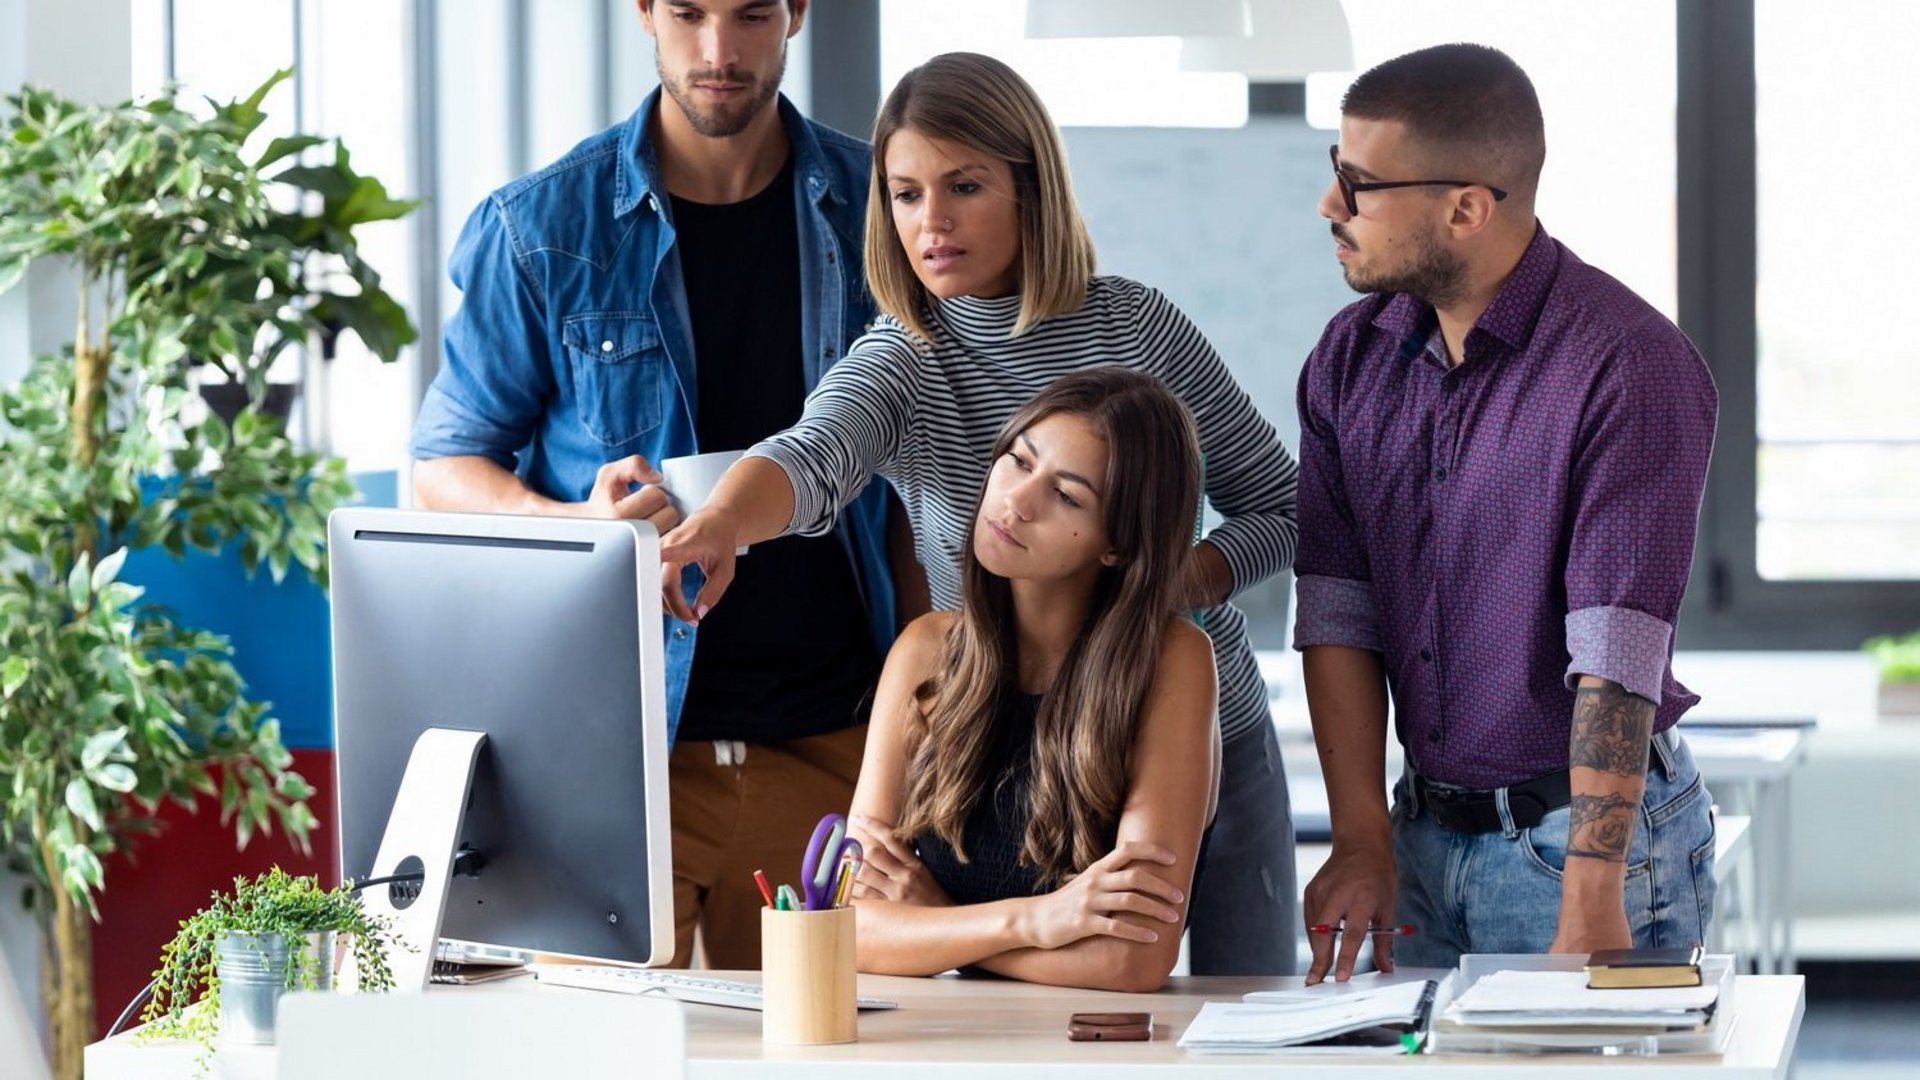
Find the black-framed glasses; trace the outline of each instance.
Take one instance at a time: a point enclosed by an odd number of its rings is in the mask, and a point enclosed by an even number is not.
[[[1356,196],[1359,192],[1426,186],[1486,186],[1496,201],[1504,200],[1508,193],[1502,189],[1476,181],[1460,180],[1420,180],[1398,181],[1360,182],[1350,179],[1341,166],[1337,144],[1329,148],[1334,173],[1349,216],[1358,216]]]

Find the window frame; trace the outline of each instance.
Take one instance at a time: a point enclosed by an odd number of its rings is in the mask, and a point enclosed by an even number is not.
[[[1686,648],[1854,649],[1872,635],[1920,628],[1920,580],[1767,580],[1758,570],[1758,255],[1755,0],[1731,0],[1723,3],[1682,3],[1677,7],[1676,199],[1679,325],[1704,355],[1720,392],[1719,424],[1690,581],[1677,641]]]

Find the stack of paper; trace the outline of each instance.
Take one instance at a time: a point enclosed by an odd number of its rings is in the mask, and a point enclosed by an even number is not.
[[[1414,1049],[1427,1024],[1437,983],[1430,981],[1411,981],[1358,992],[1329,991],[1248,995],[1249,1002],[1207,1002],[1178,1042],[1182,1049],[1197,1053],[1394,1053]]]
[[[1502,970],[1480,977],[1450,1005],[1445,1014],[1448,1021],[1470,1026],[1581,1028],[1649,1027],[1676,1031],[1700,1028],[1710,1020],[1719,994],[1718,982],[1692,987],[1645,989],[1589,989],[1584,972]]]

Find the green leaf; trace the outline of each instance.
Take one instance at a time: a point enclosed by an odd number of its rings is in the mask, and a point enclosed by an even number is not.
[[[329,199],[345,200],[353,193],[354,181],[352,175],[332,166],[292,166],[275,175],[272,180],[315,192]]]
[[[95,853],[84,845],[69,849],[68,864],[77,869],[82,880],[94,889],[98,889],[104,887],[104,878],[103,867]]]
[[[283,159],[315,146],[321,145],[328,141],[325,137],[306,135],[277,137],[271,141],[267,149],[254,164],[254,169],[263,171],[269,166]]]
[[[354,332],[382,362],[394,362],[402,347],[415,341],[418,335],[404,309],[383,289],[357,295],[329,295],[322,299],[314,308],[315,319],[327,324],[337,325]]]
[[[297,801],[308,799],[315,793],[315,789],[299,773],[288,771],[280,774],[275,783],[275,789],[278,794],[287,799]]]
[[[360,176],[354,180],[351,192],[334,217],[337,224],[346,228],[361,224],[400,218],[419,206],[419,200],[393,199],[379,180],[370,176]]]
[[[104,589],[106,585],[116,580],[118,573],[128,554],[128,548],[122,546],[102,559],[94,570],[91,577],[92,590],[97,593]]]
[[[0,661],[0,696],[10,700],[28,678],[32,669],[32,662],[26,657],[16,654],[7,657],[4,661]]]
[[[99,732],[89,738],[82,751],[82,769],[90,773],[97,770],[125,745],[128,732],[126,727],[122,726]]]
[[[89,555],[83,552],[70,571],[67,580],[68,596],[73,608],[78,611],[87,610],[90,594]]]
[[[251,132],[263,117],[260,107],[272,89],[292,75],[292,68],[283,68],[276,71],[244,100],[237,100],[218,110],[221,116],[240,125],[245,132]]]
[[[75,777],[68,784],[65,791],[65,803],[68,809],[96,832],[105,828],[92,793],[91,786],[84,777]]]
[[[115,792],[125,794],[133,791],[139,781],[134,770],[125,764],[115,762],[107,764],[92,777],[102,787]]]

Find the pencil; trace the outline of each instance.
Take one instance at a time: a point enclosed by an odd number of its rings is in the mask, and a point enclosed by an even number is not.
[[[765,900],[766,906],[770,908],[775,907],[775,899],[768,880],[762,870],[757,869],[752,873],[755,881]]]

